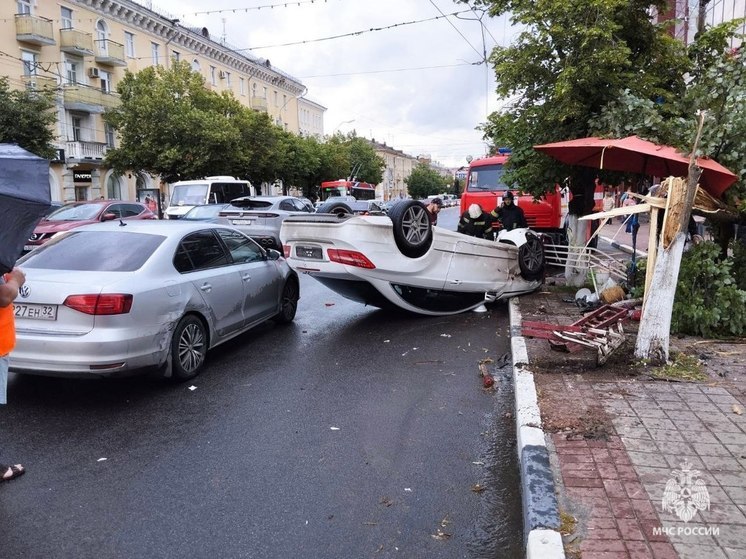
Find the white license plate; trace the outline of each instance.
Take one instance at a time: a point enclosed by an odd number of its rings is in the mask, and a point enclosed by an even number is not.
[[[16,318],[20,318],[42,320],[49,320],[54,321],[57,317],[57,305],[25,304],[19,304],[13,303]]]
[[[37,245],[25,245],[23,250],[27,252],[32,250],[37,247],[35,246]]]
[[[251,225],[253,222],[253,220],[245,219],[234,219],[236,220],[232,220],[232,224],[237,225]]]

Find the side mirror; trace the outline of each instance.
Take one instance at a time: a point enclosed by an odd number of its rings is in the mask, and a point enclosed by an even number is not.
[[[278,260],[282,256],[280,252],[274,249],[266,249],[267,259],[267,260],[271,261],[275,261]]]
[[[117,219],[117,215],[114,213],[106,213],[102,215],[101,221],[108,221]]]

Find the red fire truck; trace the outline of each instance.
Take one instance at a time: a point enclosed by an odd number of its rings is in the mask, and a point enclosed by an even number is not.
[[[478,203],[486,212],[490,212],[502,203],[502,197],[507,190],[511,190],[515,196],[514,200],[523,210],[530,228],[548,235],[555,244],[565,244],[564,219],[567,212],[567,196],[559,186],[555,185],[554,191],[546,194],[536,201],[531,194],[522,193],[517,189],[511,188],[503,181],[504,167],[510,156],[510,152],[502,151],[498,155],[473,160],[470,164],[461,198],[460,208],[462,213],[468,209],[471,204]]]

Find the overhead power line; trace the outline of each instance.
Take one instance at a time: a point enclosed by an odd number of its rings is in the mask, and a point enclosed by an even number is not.
[[[466,62],[462,63],[447,65],[442,65],[421,67],[407,68],[389,69],[366,71],[344,73],[340,73],[317,75],[300,76],[299,79],[304,79],[330,77],[351,76],[357,75],[374,74],[396,72],[404,72],[420,70],[424,70],[456,67],[463,66],[469,66],[482,65],[481,61],[477,62],[471,63]]]

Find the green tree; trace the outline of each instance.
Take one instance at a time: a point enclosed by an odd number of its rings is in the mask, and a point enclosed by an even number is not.
[[[53,127],[56,122],[55,101],[55,91],[51,89],[35,90],[15,90],[10,88],[7,77],[0,77],[0,143],[10,143],[15,144],[41,157],[51,159],[55,156],[54,137]]]
[[[692,67],[681,43],[668,35],[665,28],[653,25],[648,14],[651,6],[661,7],[665,3],[639,0],[548,0],[538,3],[532,0],[472,0],[472,4],[484,5],[494,17],[510,12],[515,23],[526,28],[512,46],[495,48],[489,58],[496,74],[498,96],[509,100],[504,109],[491,115],[481,128],[493,146],[507,146],[513,148],[507,180],[534,194],[541,194],[570,174],[570,169],[533,150],[532,145],[587,136],[600,131],[591,129],[590,120],[627,90],[640,99],[659,102],[663,116],[685,89],[684,74]],[[585,189],[593,189],[586,179]]]
[[[149,67],[135,74],[127,72],[117,88],[122,100],[120,106],[106,113],[105,120],[115,128],[120,136],[120,147],[108,151],[105,163],[120,172],[130,169],[141,169],[160,176],[167,182],[204,177],[210,175],[242,175],[255,169],[260,173],[269,173],[266,148],[261,148],[261,142],[248,143],[246,139],[261,138],[265,133],[270,140],[275,135],[267,119],[253,114],[229,93],[218,94],[207,89],[203,77],[192,71],[187,62],[174,62],[171,68]]]
[[[423,199],[428,196],[445,192],[445,189],[450,182],[425,163],[419,163],[412,171],[409,177],[404,179],[405,184],[407,184],[408,193],[412,198],[419,199]]]
[[[385,162],[381,157],[376,154],[374,149],[368,140],[352,135],[348,141],[349,159],[356,178],[361,181],[373,184],[379,184],[382,180]]]

